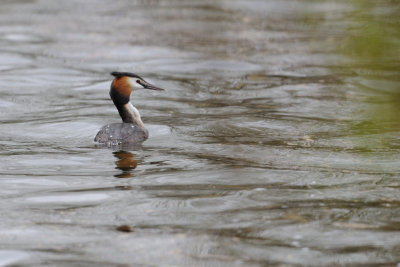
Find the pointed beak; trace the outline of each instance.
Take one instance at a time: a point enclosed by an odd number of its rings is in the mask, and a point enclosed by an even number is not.
[[[145,82],[141,84],[145,89],[156,90],[161,91],[165,90],[164,89],[157,87],[149,83]]]

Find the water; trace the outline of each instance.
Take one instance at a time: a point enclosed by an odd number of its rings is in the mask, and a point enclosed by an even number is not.
[[[320,266],[345,265],[396,266],[400,261],[400,203],[399,198],[400,144],[398,60],[395,37],[379,44],[385,47],[385,53],[368,57],[370,50],[361,51],[357,37],[370,35],[351,32],[364,22],[355,15],[358,7],[381,23],[397,25],[396,3],[382,0],[376,6],[362,5],[362,1],[222,1],[89,1],[44,1],[3,1],[0,8],[0,122],[0,206],[0,265],[37,266]],[[112,71],[130,71],[167,90],[163,92],[143,91],[134,92],[133,100],[150,132],[150,138],[137,150],[115,150],[96,147],[92,141],[100,126],[121,120],[108,95]],[[381,46],[369,48],[378,51]]]

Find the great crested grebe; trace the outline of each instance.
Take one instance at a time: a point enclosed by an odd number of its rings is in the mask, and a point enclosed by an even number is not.
[[[163,89],[152,85],[136,74],[127,72],[114,72],[110,73],[115,77],[111,85],[110,92],[110,96],[114,103],[122,119],[123,123],[115,123],[106,125],[101,128],[93,141],[103,144],[112,145],[119,145],[124,144],[131,145],[140,143],[144,141],[148,138],[148,131],[144,126],[139,113],[137,109],[131,104],[130,99],[131,92],[135,89],[165,90]]]

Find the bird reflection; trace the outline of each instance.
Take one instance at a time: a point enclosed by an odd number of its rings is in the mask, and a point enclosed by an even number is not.
[[[130,152],[124,151],[116,151],[118,152],[113,152],[114,156],[118,159],[115,163],[116,165],[116,169],[120,169],[122,172],[119,174],[115,175],[116,178],[129,178],[134,176],[133,172],[131,171],[133,170],[137,167],[138,163],[134,158],[134,154]]]

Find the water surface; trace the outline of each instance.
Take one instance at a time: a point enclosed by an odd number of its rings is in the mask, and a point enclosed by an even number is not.
[[[320,266],[347,265],[396,266],[400,261],[400,201],[399,197],[400,149],[399,92],[398,7],[394,2],[336,1],[176,1],[57,1],[4,1],[0,8],[0,145],[0,206],[0,265],[73,266]],[[102,125],[121,120],[108,95],[112,71],[128,71],[137,73],[156,85],[166,88],[165,92],[137,91],[132,98],[150,132],[150,136],[141,149],[105,149],[93,145],[93,138]],[[391,38],[382,39],[378,29],[391,30]]]

